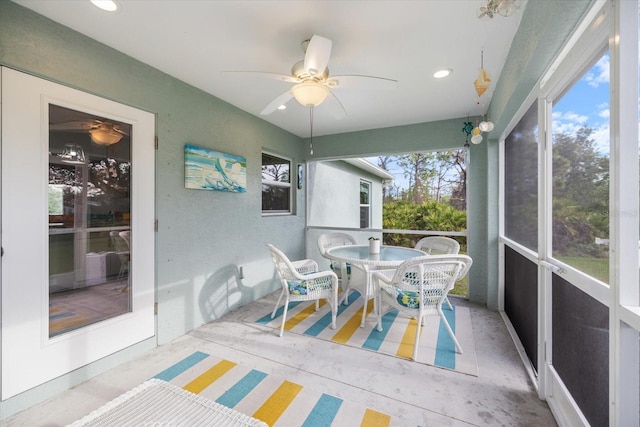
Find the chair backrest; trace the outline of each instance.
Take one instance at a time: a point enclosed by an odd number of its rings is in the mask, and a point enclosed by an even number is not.
[[[120,235],[117,231],[111,231],[110,236],[114,245],[115,251],[121,261],[126,261],[130,253],[129,245]]]
[[[124,239],[130,250],[130,234],[131,234],[130,230],[125,230],[127,231],[122,231],[118,233],[120,237]]]
[[[345,233],[337,232],[332,233],[325,233],[319,236],[317,241],[320,252],[323,257],[324,257],[326,253],[326,249],[336,246],[355,245],[356,243],[355,239],[350,235]]]
[[[111,231],[110,236],[114,245],[115,251],[118,253],[129,253],[129,247],[127,243],[120,235],[117,231]]]
[[[424,252],[430,255],[451,254],[458,254],[460,249],[459,243],[455,240],[451,238],[442,236],[428,236],[419,240],[415,246],[415,248]]]
[[[302,275],[298,273],[298,272],[292,264],[288,257],[281,251],[271,244],[267,244],[268,249],[271,255],[273,263],[277,272],[281,279],[285,282],[288,280],[299,280],[303,279]]]
[[[472,264],[472,259],[466,255],[453,254],[451,255],[428,255],[407,260],[397,268],[392,280],[392,286],[403,291],[418,291],[422,289],[424,295],[428,297],[433,296],[428,301],[424,301],[425,304],[435,305],[443,299],[454,286],[455,282],[465,277],[469,270]]]

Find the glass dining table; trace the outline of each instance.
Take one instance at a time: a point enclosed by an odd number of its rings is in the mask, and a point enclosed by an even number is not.
[[[361,327],[364,327],[366,318],[369,299],[373,297],[374,291],[372,288],[371,273],[373,271],[383,269],[394,269],[407,260],[416,257],[427,255],[425,252],[415,249],[395,246],[389,246],[381,245],[379,253],[371,253],[369,245],[347,245],[334,247],[326,249],[326,256],[333,261],[341,263],[348,263],[358,268],[362,269],[365,273],[365,281],[362,295],[364,299]],[[343,299],[348,297],[348,292],[345,292]]]

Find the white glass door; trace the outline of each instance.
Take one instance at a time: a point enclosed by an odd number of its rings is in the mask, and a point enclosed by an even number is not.
[[[2,68],[2,248],[2,399],[6,399],[143,340],[154,336],[154,161],[154,115],[12,70]]]

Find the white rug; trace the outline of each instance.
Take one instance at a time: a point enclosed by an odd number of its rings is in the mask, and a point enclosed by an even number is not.
[[[153,378],[117,398],[70,425],[70,427],[91,426],[116,426],[120,427],[131,426],[183,426],[187,427],[200,426],[245,426],[268,427],[266,423],[248,416],[208,399],[182,389],[162,380]]]

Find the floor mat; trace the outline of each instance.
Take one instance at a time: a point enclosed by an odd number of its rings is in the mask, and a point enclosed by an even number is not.
[[[382,319],[383,331],[377,331],[376,326],[377,319],[373,311],[373,300],[369,301],[365,327],[360,328],[363,306],[363,301],[356,290],[349,294],[349,304],[338,306],[337,329],[330,329],[331,315],[329,306],[325,301],[321,301],[320,311],[315,312],[315,302],[290,302],[285,325],[285,331],[313,337],[337,343],[406,359],[412,359],[415,334],[416,320],[394,310],[387,312]],[[458,307],[454,305],[453,310],[443,309],[448,322],[453,330],[463,350],[462,354],[456,353],[454,344],[440,318],[436,316],[428,316],[421,332],[417,362],[448,369],[467,374],[477,376],[477,362],[469,309],[465,307]],[[259,324],[279,329],[282,322],[283,307],[279,307],[273,320],[270,312],[250,320]]]
[[[406,420],[401,420],[383,413],[300,385],[295,382],[240,365],[232,361],[212,356],[202,352],[195,352],[153,377],[168,382],[184,389],[267,423],[271,426],[303,426],[307,427],[330,426],[352,426],[356,425],[378,427],[407,425]]]

